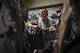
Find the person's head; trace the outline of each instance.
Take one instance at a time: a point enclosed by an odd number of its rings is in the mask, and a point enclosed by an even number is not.
[[[56,9],[57,15],[60,16],[61,16],[62,7],[60,7]]]
[[[48,10],[47,9],[43,9],[41,10],[40,11],[40,16],[41,16],[43,20],[47,19],[48,14]]]

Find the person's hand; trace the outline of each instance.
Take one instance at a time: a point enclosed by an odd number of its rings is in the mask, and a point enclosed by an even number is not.
[[[50,26],[49,31],[56,31],[57,30],[54,26]]]
[[[29,24],[26,24],[26,26],[34,28],[38,28],[38,25],[32,25],[31,23],[27,23]]]
[[[32,25],[33,28],[38,28],[38,25]]]
[[[32,27],[32,24],[30,23],[26,23],[25,26],[30,27]]]

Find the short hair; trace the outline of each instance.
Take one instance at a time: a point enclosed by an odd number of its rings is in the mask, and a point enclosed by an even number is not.
[[[48,10],[45,8],[46,9],[41,9],[40,12],[41,13],[44,11],[46,11],[46,14],[48,14]]]

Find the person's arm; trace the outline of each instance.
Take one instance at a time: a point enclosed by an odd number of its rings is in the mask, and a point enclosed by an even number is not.
[[[54,26],[56,23],[56,21],[52,19],[50,19],[51,21],[50,20],[51,26],[49,27],[49,31],[53,31],[53,32],[57,30],[58,29]]]
[[[27,21],[29,22],[25,23],[26,26],[31,27],[32,27],[32,26],[31,22],[33,21]]]
[[[36,22],[37,21],[30,21],[25,24],[26,26],[35,28],[39,26],[37,25],[35,25],[31,24]]]
[[[70,5],[69,0],[65,0],[64,3],[63,9],[61,17],[61,21],[59,30],[59,34],[58,45],[58,53],[61,53],[62,42],[64,35],[63,37],[67,24],[67,22],[72,11],[72,9]]]

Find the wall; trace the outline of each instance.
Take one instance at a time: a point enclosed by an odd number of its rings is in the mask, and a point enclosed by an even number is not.
[[[55,13],[57,12],[55,12],[58,7],[51,7],[52,8],[47,8],[48,12]],[[41,9],[37,9],[39,10],[32,10],[28,11],[29,14],[34,13],[36,14],[37,12],[38,14]],[[59,7],[63,7],[61,6],[60,6]]]
[[[22,3],[26,6],[24,7],[30,8],[34,8],[39,7],[52,5],[59,4],[63,3],[63,0],[26,0]]]

